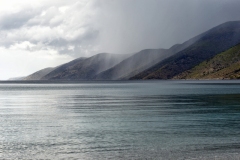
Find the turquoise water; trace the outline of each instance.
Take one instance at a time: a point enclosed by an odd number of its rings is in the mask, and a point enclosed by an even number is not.
[[[0,83],[0,159],[105,159],[240,159],[240,81],[126,81],[120,82],[101,82],[51,83]]]

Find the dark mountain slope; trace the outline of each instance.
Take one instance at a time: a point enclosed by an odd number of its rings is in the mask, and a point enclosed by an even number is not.
[[[124,60],[115,66],[105,71],[104,71],[96,76],[95,79],[109,80],[126,79],[143,71],[157,63],[184,49],[198,40],[201,37],[197,36],[199,37],[195,37],[184,43],[175,45],[169,49],[149,49],[143,50],[139,52]]]
[[[39,80],[46,75],[55,69],[55,68],[48,67],[50,68],[46,68],[38,71],[30,75],[28,75],[28,76],[23,78],[22,80]]]
[[[218,54],[211,59],[203,62],[198,65],[192,69],[184,72],[179,75],[176,76],[175,79],[240,79],[240,44],[236,45],[238,46],[233,47],[226,51],[222,53]]]
[[[42,79],[40,80],[47,80],[55,76],[56,75],[60,74],[62,70],[63,71],[70,70],[68,69],[78,64],[79,63],[80,63],[85,59],[87,58],[81,58],[83,57],[79,58],[78,58],[62,65],[58,67],[57,67],[53,70],[44,76],[40,78]]]
[[[234,46],[240,42],[240,21],[235,21],[233,22],[228,22],[218,26],[202,34],[201,38],[191,45],[185,49],[174,55],[158,63],[152,67],[146,70],[129,79],[170,79],[179,74],[183,72],[192,68],[205,60],[209,59],[217,54],[226,50]]]
[[[63,65],[62,65],[48,74],[42,78],[43,80],[56,79],[74,80],[78,79],[79,80],[89,80],[93,78],[97,74],[105,70],[110,68],[120,62],[124,59],[130,55],[110,54],[106,53],[102,53],[96,55],[89,58],[80,58],[70,62]]]

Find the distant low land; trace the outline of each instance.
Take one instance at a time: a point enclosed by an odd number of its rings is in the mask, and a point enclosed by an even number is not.
[[[84,57],[79,58],[65,64],[52,68],[46,68],[25,77],[15,78],[9,80],[25,80],[29,81],[34,80],[138,80],[161,79],[167,80],[168,79],[240,79],[240,21],[230,21],[213,28],[189,40],[182,44],[177,44],[168,49],[146,49],[134,54],[117,54],[101,53],[88,58]]]

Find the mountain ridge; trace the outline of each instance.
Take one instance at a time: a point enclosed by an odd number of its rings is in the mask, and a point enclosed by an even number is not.
[[[190,70],[203,62],[210,59],[223,52],[240,43],[240,21],[230,21],[214,27],[203,33],[196,36],[181,44],[176,44],[168,49],[145,49],[133,54],[120,54],[100,53],[90,57],[82,57],[53,68],[46,68],[38,71],[26,77],[25,80],[129,80],[136,80],[141,79],[145,80],[150,79],[184,79],[184,75],[188,75]]]

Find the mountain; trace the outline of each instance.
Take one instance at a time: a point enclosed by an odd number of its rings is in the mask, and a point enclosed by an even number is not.
[[[222,53],[218,54],[209,60],[207,60],[194,67],[193,69],[186,71],[174,77],[174,79],[240,79],[240,44],[239,44],[235,46]]]
[[[38,71],[30,75],[28,75],[28,76],[23,78],[23,80],[39,80],[46,75],[55,69],[55,68],[48,67],[50,68],[46,68]]]
[[[120,62],[129,56],[128,54],[117,54],[101,53],[94,56],[87,58],[79,58],[68,63],[64,64],[59,67],[58,67],[40,79],[43,80],[48,80],[52,79],[59,80],[90,80],[99,73],[112,67]]]
[[[112,80],[127,79],[134,75],[135,75],[143,71],[157,63],[167,58],[184,49],[199,39],[201,37],[195,37],[182,44],[177,44],[173,46],[169,49],[146,49],[139,52],[133,55],[111,68],[107,70],[102,72],[95,77],[95,79],[108,80]]]
[[[236,45],[240,42],[240,21],[231,21],[233,22],[228,22],[213,28],[210,30],[200,35],[201,38],[191,45],[183,50],[164,60],[159,62],[153,66],[136,75],[131,77],[130,79],[171,79],[176,76],[194,67],[200,63],[213,57],[217,54],[222,52]]]

